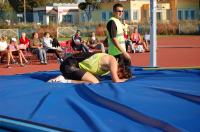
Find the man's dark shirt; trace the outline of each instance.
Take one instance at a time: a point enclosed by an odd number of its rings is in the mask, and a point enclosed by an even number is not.
[[[112,38],[116,37],[117,31],[117,27],[114,21],[112,20],[110,20],[107,24],[107,29],[109,33],[109,37]]]

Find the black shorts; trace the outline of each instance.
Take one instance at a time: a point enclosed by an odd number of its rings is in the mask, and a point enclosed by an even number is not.
[[[60,66],[60,71],[61,71],[63,76],[67,79],[77,80],[81,80],[84,75],[86,72],[86,71],[80,69],[78,65],[79,62],[74,58],[70,57],[66,59],[65,59]]]

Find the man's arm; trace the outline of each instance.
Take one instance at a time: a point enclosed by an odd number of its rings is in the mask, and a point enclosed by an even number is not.
[[[123,49],[120,45],[116,37],[114,38],[112,38],[112,40],[115,45],[122,53],[125,57],[125,58],[130,59],[130,55],[126,52],[127,51]]]

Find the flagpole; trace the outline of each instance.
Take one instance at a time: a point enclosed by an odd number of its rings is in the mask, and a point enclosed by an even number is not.
[[[24,0],[24,23],[26,23],[26,0]]]

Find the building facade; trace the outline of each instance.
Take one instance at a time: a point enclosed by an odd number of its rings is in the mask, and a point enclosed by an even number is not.
[[[64,23],[73,23],[78,24],[79,22],[79,11],[78,4],[66,4],[52,3],[54,4],[43,7],[35,8],[33,10],[33,21],[37,23],[44,24],[57,23],[57,24]]]
[[[157,21],[160,22],[177,22],[187,20],[199,20],[200,18],[200,0],[158,0],[157,5]],[[123,0],[119,2],[121,3],[124,7],[124,14],[123,19],[125,19],[131,22],[148,22],[150,19],[150,0]],[[103,22],[107,22],[112,15],[112,6],[117,3],[120,1],[118,1],[110,2],[109,0],[105,0],[101,2],[101,9],[97,10],[92,13],[92,22],[98,22],[96,23]],[[85,21],[84,16],[84,12],[82,12],[80,19],[81,23]]]
[[[100,4],[101,8],[92,12],[92,18],[91,22],[97,23],[106,22],[107,22],[112,15],[112,9],[113,5],[117,3],[121,3],[124,7],[124,14],[123,19],[125,19],[129,21],[134,23],[141,22],[149,22],[150,18],[150,0],[102,0]],[[54,4],[43,7],[33,9],[33,21],[37,23],[46,24],[55,23],[59,24],[62,23],[79,24],[83,22],[87,22],[87,18],[85,12],[80,10],[79,11],[78,4],[64,4],[54,3]],[[188,20],[192,21],[195,20],[199,20],[200,18],[200,0],[158,0],[157,5],[157,21],[160,22],[176,22]]]

